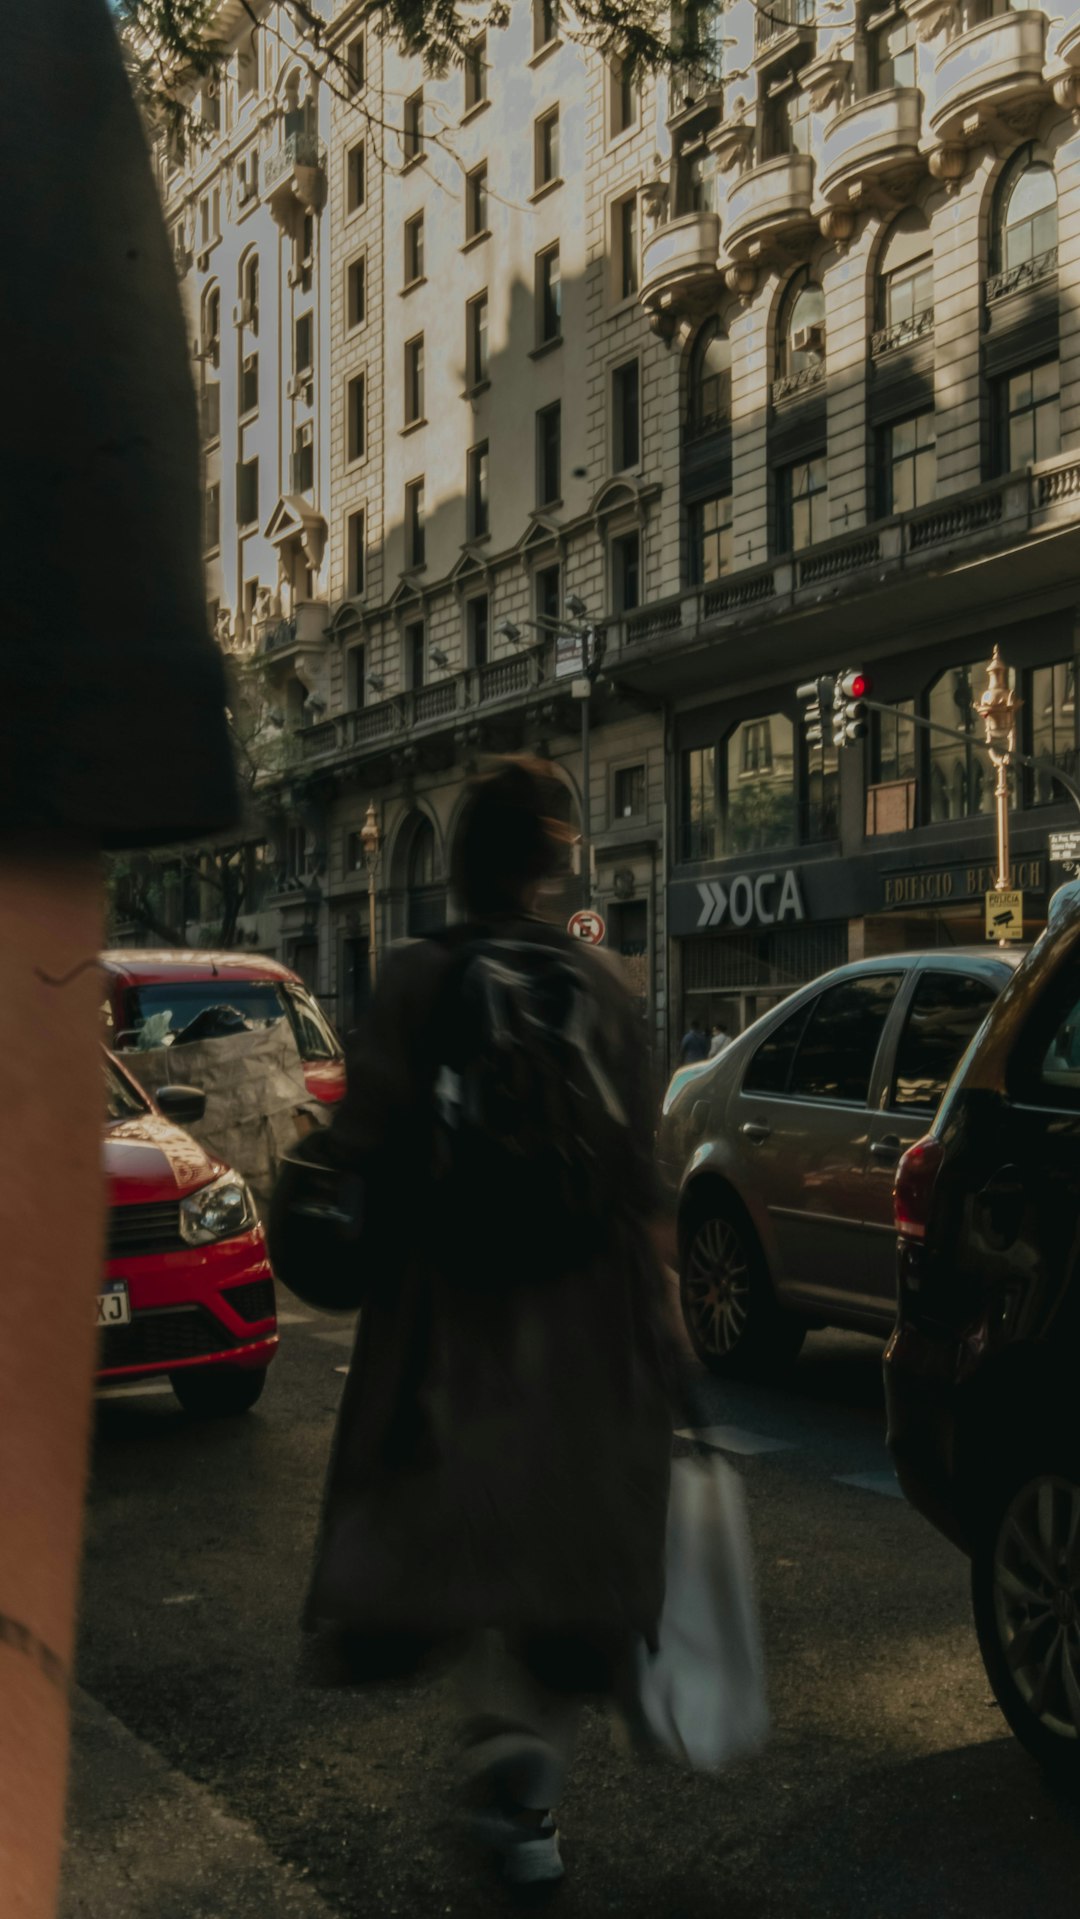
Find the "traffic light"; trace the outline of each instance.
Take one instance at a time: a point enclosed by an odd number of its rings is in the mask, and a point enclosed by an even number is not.
[[[860,741],[868,735],[869,711],[866,700],[871,690],[871,679],[862,670],[850,670],[839,676],[836,685],[836,697],[833,716],[833,743],[838,748]]]
[[[835,686],[831,676],[823,676],[813,681],[800,684],[796,690],[796,697],[806,703],[804,718],[807,743],[811,748],[824,746],[834,708]]]

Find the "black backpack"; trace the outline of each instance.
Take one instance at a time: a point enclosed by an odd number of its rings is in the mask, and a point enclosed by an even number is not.
[[[625,1208],[631,1155],[628,1115],[609,1069],[610,1052],[599,998],[571,953],[534,941],[483,936],[456,950],[436,1012],[431,1224],[457,1263],[475,1261],[478,1271],[564,1270],[589,1257],[605,1242],[613,1209]]]

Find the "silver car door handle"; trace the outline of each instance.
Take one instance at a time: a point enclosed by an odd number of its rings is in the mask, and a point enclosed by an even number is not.
[[[762,1143],[770,1137],[771,1129],[765,1122],[749,1120],[741,1125],[740,1130],[741,1134],[755,1143]]]
[[[896,1165],[903,1149],[903,1144],[898,1136],[885,1136],[871,1144],[870,1149],[871,1157],[883,1164],[890,1165]]]

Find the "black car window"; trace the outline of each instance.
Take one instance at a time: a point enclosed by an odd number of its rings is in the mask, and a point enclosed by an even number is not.
[[[788,1089],[792,1097],[865,1104],[882,1031],[901,983],[898,973],[854,977],[840,982],[822,994],[815,1003],[794,1062]]]
[[[1037,1088],[1027,1088],[1028,1093],[1048,1099],[1053,1104],[1071,1108],[1080,1108],[1080,990],[1075,983],[1059,1003],[1065,1010],[1057,1021],[1050,1042],[1042,1059]]]
[[[786,1091],[791,1067],[801,1036],[814,1004],[812,1000],[800,1005],[795,1012],[773,1029],[757,1048],[751,1060],[743,1082],[743,1092],[781,1094]]]
[[[106,1121],[111,1124],[146,1115],[149,1111],[149,1104],[130,1082],[113,1067],[109,1061],[104,1060],[104,1069]]]
[[[891,1104],[896,1109],[935,1112],[959,1061],[997,995],[994,985],[987,979],[952,970],[924,972],[920,975],[899,1043]]]
[[[305,1061],[332,1060],[337,1058],[341,1050],[332,1031],[317,1005],[304,991],[287,985],[285,989],[290,1017],[300,1054]]]

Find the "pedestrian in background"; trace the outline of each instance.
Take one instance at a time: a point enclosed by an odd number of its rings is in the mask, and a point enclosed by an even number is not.
[[[700,1019],[693,1018],[682,1040],[680,1050],[680,1063],[684,1065],[703,1062],[708,1056],[709,1044]]]
[[[456,840],[454,885],[465,923],[403,950],[385,967],[364,1040],[349,1061],[349,1087],[327,1142],[340,1165],[365,1168],[372,1209],[363,1237],[364,1307],[339,1421],[306,1620],[346,1656],[340,1677],[442,1641],[468,1645],[466,1750],[476,1831],[503,1854],[507,1876],[520,1883],[558,1879],[562,1872],[556,1818],[583,1699],[612,1694],[637,1642],[654,1646],[661,1600],[672,1421],[665,1366],[661,1271],[649,1231],[658,1207],[651,1158],[651,1101],[637,1015],[612,961],[541,919],[542,895],[564,856],[553,769],[525,760],[505,762],[472,785]]]
[[[718,1057],[730,1043],[730,1037],[725,1023],[721,1021],[713,1024],[708,1054],[709,1059]]]

